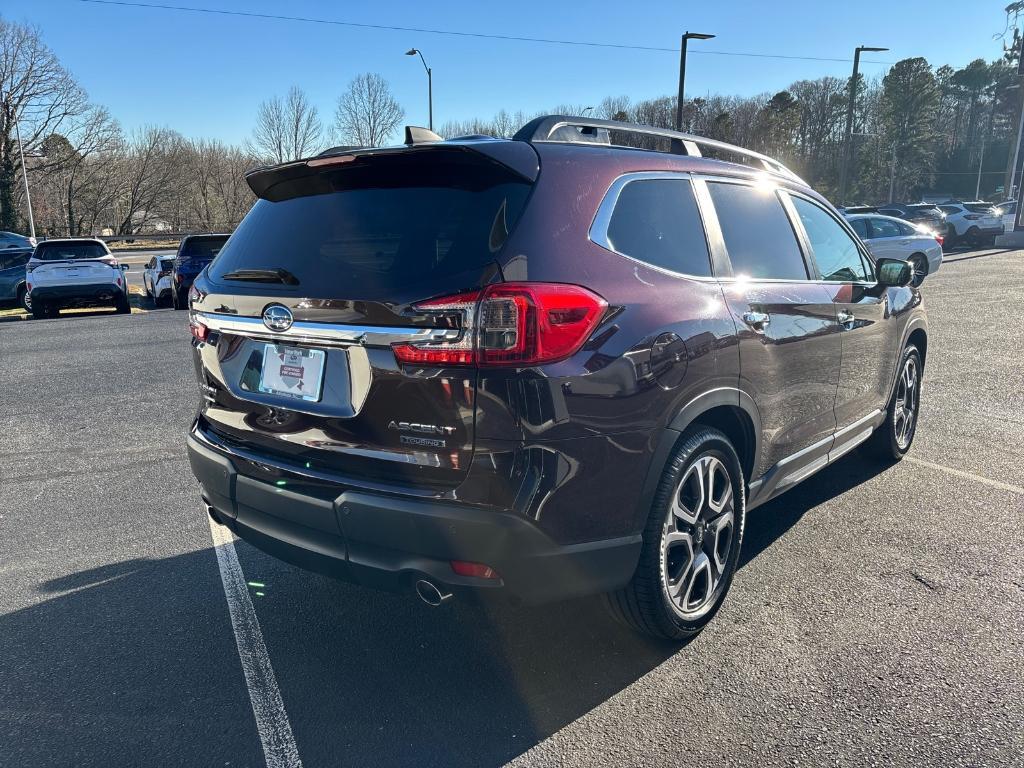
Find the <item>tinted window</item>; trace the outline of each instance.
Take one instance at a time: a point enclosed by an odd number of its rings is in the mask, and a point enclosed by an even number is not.
[[[212,280],[223,280],[224,275],[240,269],[288,269],[301,284],[304,296],[338,298],[369,291],[383,293],[425,281],[478,269],[494,261],[523,208],[531,186],[499,166],[437,151],[430,157],[385,158],[379,163],[354,164],[351,171],[339,170],[296,182],[292,193],[282,200],[259,199],[210,267]]]
[[[190,237],[182,244],[181,251],[181,257],[183,260],[194,259],[199,259],[212,260],[219,252],[228,238],[227,236],[218,236],[214,237]]]
[[[863,239],[869,239],[870,236],[868,232],[868,223],[866,219],[854,219],[849,222],[857,234]]]
[[[44,242],[39,244],[34,253],[34,258],[45,261],[56,260],[98,259],[108,255],[106,247],[100,243],[84,241],[85,242]]]
[[[710,276],[710,259],[702,223],[690,181],[683,179],[649,179],[629,182],[621,191],[608,227],[608,241],[614,250],[652,265],[691,275]]]
[[[903,234],[900,225],[895,222],[880,218],[873,218],[871,221],[873,233],[873,237],[878,238],[900,237]],[[911,228],[907,227],[908,231]]]
[[[780,200],[773,189],[736,184],[710,182],[708,186],[712,197],[734,274],[756,278],[794,280],[806,280],[808,275],[794,232]]]
[[[0,270],[17,268],[25,266],[29,260],[30,254],[26,252],[25,253],[7,254],[0,254]]]
[[[900,223],[896,224],[902,236],[915,236],[923,232],[928,231],[928,224],[913,225],[908,224]]]
[[[983,213],[988,214],[992,213],[993,206],[988,203],[966,203],[962,206],[969,211],[975,213]]]
[[[948,215],[960,213],[960,208],[957,206],[948,205],[939,206],[940,210]]]
[[[823,280],[848,282],[869,281],[869,273],[855,241],[833,217],[821,207],[803,198],[792,196],[792,202],[807,233],[813,253]],[[885,220],[875,218],[872,222],[873,229],[876,222]]]

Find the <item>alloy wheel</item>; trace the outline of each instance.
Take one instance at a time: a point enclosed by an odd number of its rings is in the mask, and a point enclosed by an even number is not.
[[[921,285],[927,275],[927,264],[925,260],[918,256],[916,256],[911,258],[910,262],[913,269],[913,286],[917,287]]]
[[[714,606],[719,588],[732,565],[735,510],[732,480],[723,462],[713,454],[708,453],[697,458],[689,467],[674,491],[664,525],[661,541],[661,574],[663,590],[676,613],[687,621],[698,618]]]
[[[897,387],[894,417],[893,421],[896,443],[902,451],[909,448],[917,418],[919,371],[916,358],[912,356],[907,358],[902,369]]]

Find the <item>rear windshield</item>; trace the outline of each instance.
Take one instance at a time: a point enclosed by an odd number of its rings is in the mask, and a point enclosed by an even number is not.
[[[174,259],[173,258],[169,259],[165,259],[161,260],[159,269],[169,271],[173,270],[174,264]]]
[[[217,236],[215,237],[192,237],[186,240],[182,247],[180,256],[184,260],[199,259],[212,260],[219,252],[228,238],[227,236]]]
[[[964,203],[963,207],[969,211],[975,213],[991,213],[993,208],[992,204],[986,203]]]
[[[109,252],[103,244],[91,242],[73,242],[63,243],[43,242],[38,245],[34,253],[34,258],[42,261],[96,259],[107,256]]]
[[[387,290],[473,270],[493,262],[521,213],[531,185],[497,164],[436,151],[433,158],[379,159],[354,167],[320,173],[289,188],[293,194],[277,201],[259,200],[241,224],[210,269],[212,279],[220,281],[233,271],[255,269],[285,269],[295,277],[304,296],[345,297],[364,288]]]

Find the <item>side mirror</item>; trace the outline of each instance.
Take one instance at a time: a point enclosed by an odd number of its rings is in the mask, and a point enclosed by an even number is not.
[[[129,271],[130,267],[130,265],[126,264],[121,264],[120,267],[122,271]]]
[[[878,258],[876,262],[876,276],[879,284],[886,287],[903,287],[911,284],[913,277],[913,269],[911,264],[904,260],[888,258]]]

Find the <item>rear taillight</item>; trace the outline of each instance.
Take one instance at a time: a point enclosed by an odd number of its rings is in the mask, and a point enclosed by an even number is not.
[[[171,274],[171,270],[166,270],[164,271],[160,271],[158,274],[158,279],[161,279]]]
[[[182,273],[178,273],[175,277],[177,283],[181,284],[184,280]]]
[[[968,214],[963,217],[967,220],[978,220],[984,217],[981,216],[983,215],[975,214]]]
[[[552,363],[566,358],[577,352],[599,323],[607,308],[607,302],[595,293],[577,285],[540,283],[504,283],[489,286],[481,291],[433,299],[415,305],[416,311],[457,317],[463,333],[454,341],[395,344],[393,348],[397,359],[402,363],[443,366],[522,366]]]
[[[940,246],[944,246],[944,236],[940,234],[936,234],[932,236],[934,237],[934,238]]]
[[[204,324],[195,319],[189,321],[189,329],[191,334],[197,341],[204,342],[206,341],[209,333],[209,328]]]

